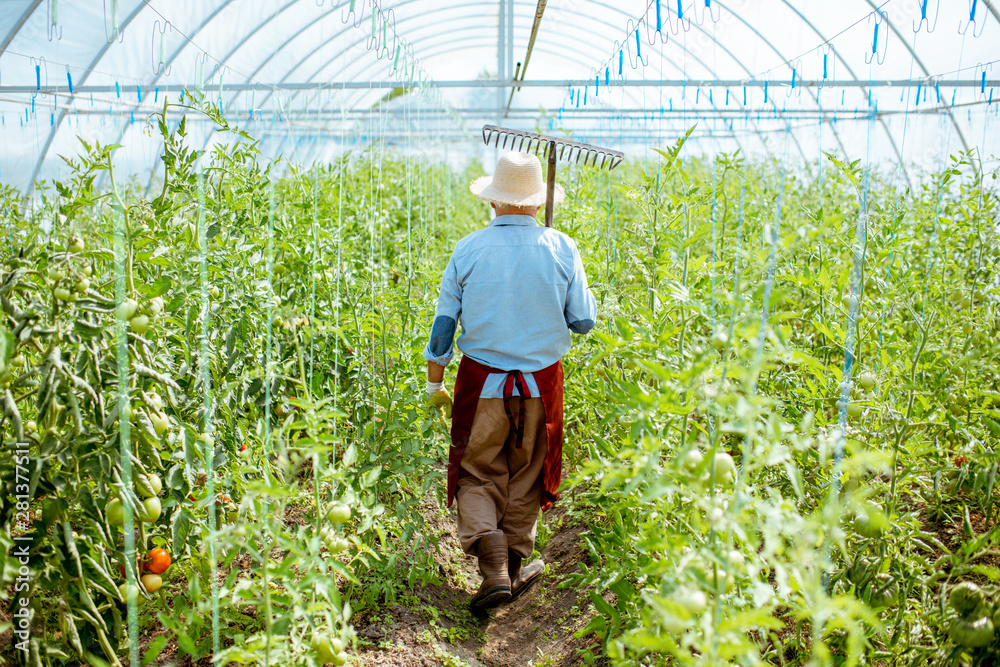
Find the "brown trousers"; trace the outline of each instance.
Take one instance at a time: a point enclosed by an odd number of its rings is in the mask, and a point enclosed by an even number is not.
[[[458,534],[463,551],[475,556],[475,544],[482,535],[501,531],[506,535],[508,547],[523,558],[529,558],[533,550],[540,500],[544,484],[541,475],[546,452],[546,434],[543,403],[539,398],[526,399],[523,439],[521,449],[507,442],[511,429],[503,404],[503,399],[479,398],[468,444],[461,462],[456,494],[458,509]],[[509,403],[513,413],[517,414],[520,398],[512,398]]]

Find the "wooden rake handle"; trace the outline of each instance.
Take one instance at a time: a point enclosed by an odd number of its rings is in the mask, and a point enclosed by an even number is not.
[[[547,165],[546,195],[545,218],[545,227],[552,227],[554,203],[554,198],[556,175],[556,147],[554,141],[550,141],[549,145]]]

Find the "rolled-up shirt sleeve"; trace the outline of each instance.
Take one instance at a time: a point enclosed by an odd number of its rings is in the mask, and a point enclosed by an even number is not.
[[[454,340],[462,304],[462,287],[458,278],[454,255],[448,263],[442,278],[440,291],[429,341],[423,352],[423,356],[426,361],[433,362],[446,367],[454,356]]]
[[[596,301],[590,290],[581,257],[574,247],[574,268],[572,277],[567,290],[566,304],[564,314],[568,328],[576,334],[586,334],[593,328],[596,320]]]

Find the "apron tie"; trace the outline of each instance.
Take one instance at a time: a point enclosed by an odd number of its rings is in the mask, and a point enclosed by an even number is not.
[[[525,400],[531,397],[522,373],[518,370],[508,371],[505,380],[503,394],[504,408],[510,424],[514,431],[515,443],[515,448],[520,449],[522,445],[525,415]],[[514,397],[513,390],[516,385],[520,396],[518,413],[516,421],[510,406],[510,399]]]

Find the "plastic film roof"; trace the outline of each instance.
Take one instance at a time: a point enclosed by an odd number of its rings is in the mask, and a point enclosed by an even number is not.
[[[693,125],[692,146],[706,153],[741,149],[809,162],[828,152],[933,168],[957,150],[996,155],[1000,80],[1000,18],[995,0],[842,0],[836,3],[795,0],[496,0],[481,2],[432,0],[5,0],[0,1],[0,182],[28,190],[36,180],[65,176],[64,157],[78,152],[78,137],[122,145],[123,166],[141,179],[151,177],[160,148],[147,118],[184,89],[201,91],[230,121],[260,138],[265,154],[309,164],[379,139],[432,156],[479,154],[484,122],[553,133],[572,132],[574,138],[638,154],[671,142]],[[195,145],[207,147],[222,139],[208,120],[189,114],[189,133]],[[168,117],[176,123],[182,110],[173,108]]]

